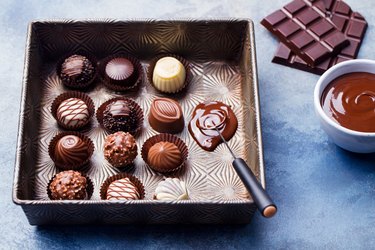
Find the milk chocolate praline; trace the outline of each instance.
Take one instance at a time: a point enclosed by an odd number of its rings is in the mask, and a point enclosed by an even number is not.
[[[145,142],[142,147],[141,153],[143,159],[149,167],[158,172],[164,173],[173,172],[179,170],[183,165],[188,156],[188,149],[185,143],[179,138],[171,134],[163,133],[149,138]]]
[[[49,197],[53,200],[82,200],[88,198],[88,179],[79,172],[71,170],[67,170],[59,173],[54,176],[48,187]]]
[[[82,139],[75,135],[66,135],[57,141],[55,148],[55,160],[59,165],[66,166],[77,165],[86,160],[89,156],[89,149],[87,143],[82,140]]]
[[[106,159],[112,166],[117,167],[122,167],[127,165],[132,164],[137,155],[137,146],[136,142],[134,138],[131,134],[120,131],[113,134],[107,136],[105,140],[104,149],[104,155]]]
[[[60,67],[59,75],[63,83],[67,86],[73,88],[82,88],[86,87],[92,83],[95,78],[96,74],[96,68],[92,61],[85,56],[77,54],[70,56],[63,61]]]
[[[178,102],[172,99],[168,98],[156,98],[151,105],[149,116],[149,123],[152,128],[161,133],[170,133],[174,134],[182,131],[184,127],[184,120],[182,111],[181,107]]]
[[[181,153],[179,149],[174,143],[162,141],[155,144],[149,149],[147,157],[148,159],[148,163],[151,167],[156,169],[162,172],[167,172],[177,168],[181,165],[183,161]]]

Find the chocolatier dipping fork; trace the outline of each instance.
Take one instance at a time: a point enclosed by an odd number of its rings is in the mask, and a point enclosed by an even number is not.
[[[243,183],[251,195],[254,200],[256,205],[261,213],[264,217],[269,218],[275,215],[277,211],[277,207],[276,206],[267,193],[260,184],[253,173],[250,168],[245,161],[241,158],[236,157],[223,136],[216,126],[214,126],[216,130],[220,136],[222,140],[230,152],[234,159],[232,163],[235,170]]]

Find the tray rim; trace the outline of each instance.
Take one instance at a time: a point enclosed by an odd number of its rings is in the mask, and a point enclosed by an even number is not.
[[[127,204],[138,205],[145,204],[149,205],[164,204],[193,204],[202,205],[207,204],[211,205],[216,204],[240,204],[251,205],[255,203],[252,199],[246,200],[224,200],[220,201],[210,200],[194,200],[172,201],[139,200],[129,201],[115,201],[93,200],[39,200],[21,199],[17,197],[18,187],[18,183],[21,167],[21,157],[20,150],[24,136],[25,117],[23,116],[26,106],[26,94],[28,89],[27,78],[29,74],[30,45],[33,26],[38,23],[77,23],[82,22],[95,23],[108,22],[115,23],[122,22],[126,23],[137,22],[204,22],[208,23],[223,22],[236,22],[243,21],[248,23],[247,32],[249,32],[250,49],[252,64],[251,66],[252,70],[251,78],[253,81],[253,92],[255,111],[258,150],[259,172],[258,178],[263,188],[266,188],[262,136],[258,78],[254,22],[249,18],[232,18],[206,18],[202,19],[196,18],[149,19],[145,18],[121,19],[104,18],[90,19],[40,19],[42,20],[35,19],[28,24],[25,49],[24,64],[21,93],[16,152],[12,191],[12,200],[15,205],[42,205],[46,204],[51,205],[96,205],[119,204]]]

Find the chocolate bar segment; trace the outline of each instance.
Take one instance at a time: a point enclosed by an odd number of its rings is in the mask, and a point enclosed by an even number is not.
[[[309,65],[313,66],[319,64],[330,56],[338,54],[349,42],[342,33],[338,30],[330,19],[326,15],[326,4],[321,0],[295,0],[276,11],[262,20],[261,23],[265,27],[290,49]]]
[[[363,39],[367,29],[367,23],[363,16],[357,12],[352,12],[351,8],[343,1],[331,1],[326,12],[331,18],[332,21],[341,32],[345,34],[350,43],[349,46],[345,47],[338,55],[329,58],[314,67],[310,66],[294,53],[286,46],[284,44],[280,43],[272,61],[273,62],[312,73],[321,75],[329,68],[340,62],[356,58]]]

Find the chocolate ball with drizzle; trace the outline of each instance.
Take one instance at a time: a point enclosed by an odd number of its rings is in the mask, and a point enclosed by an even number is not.
[[[61,66],[60,75],[63,83],[67,86],[72,88],[76,88],[87,87],[94,80],[96,73],[96,69],[92,62],[86,57],[81,55],[72,55],[64,60]]]
[[[103,113],[103,126],[109,131],[113,133],[120,131],[128,132],[134,134],[138,126],[137,114],[135,109],[131,103],[125,99],[116,100],[109,104],[107,106]]]

